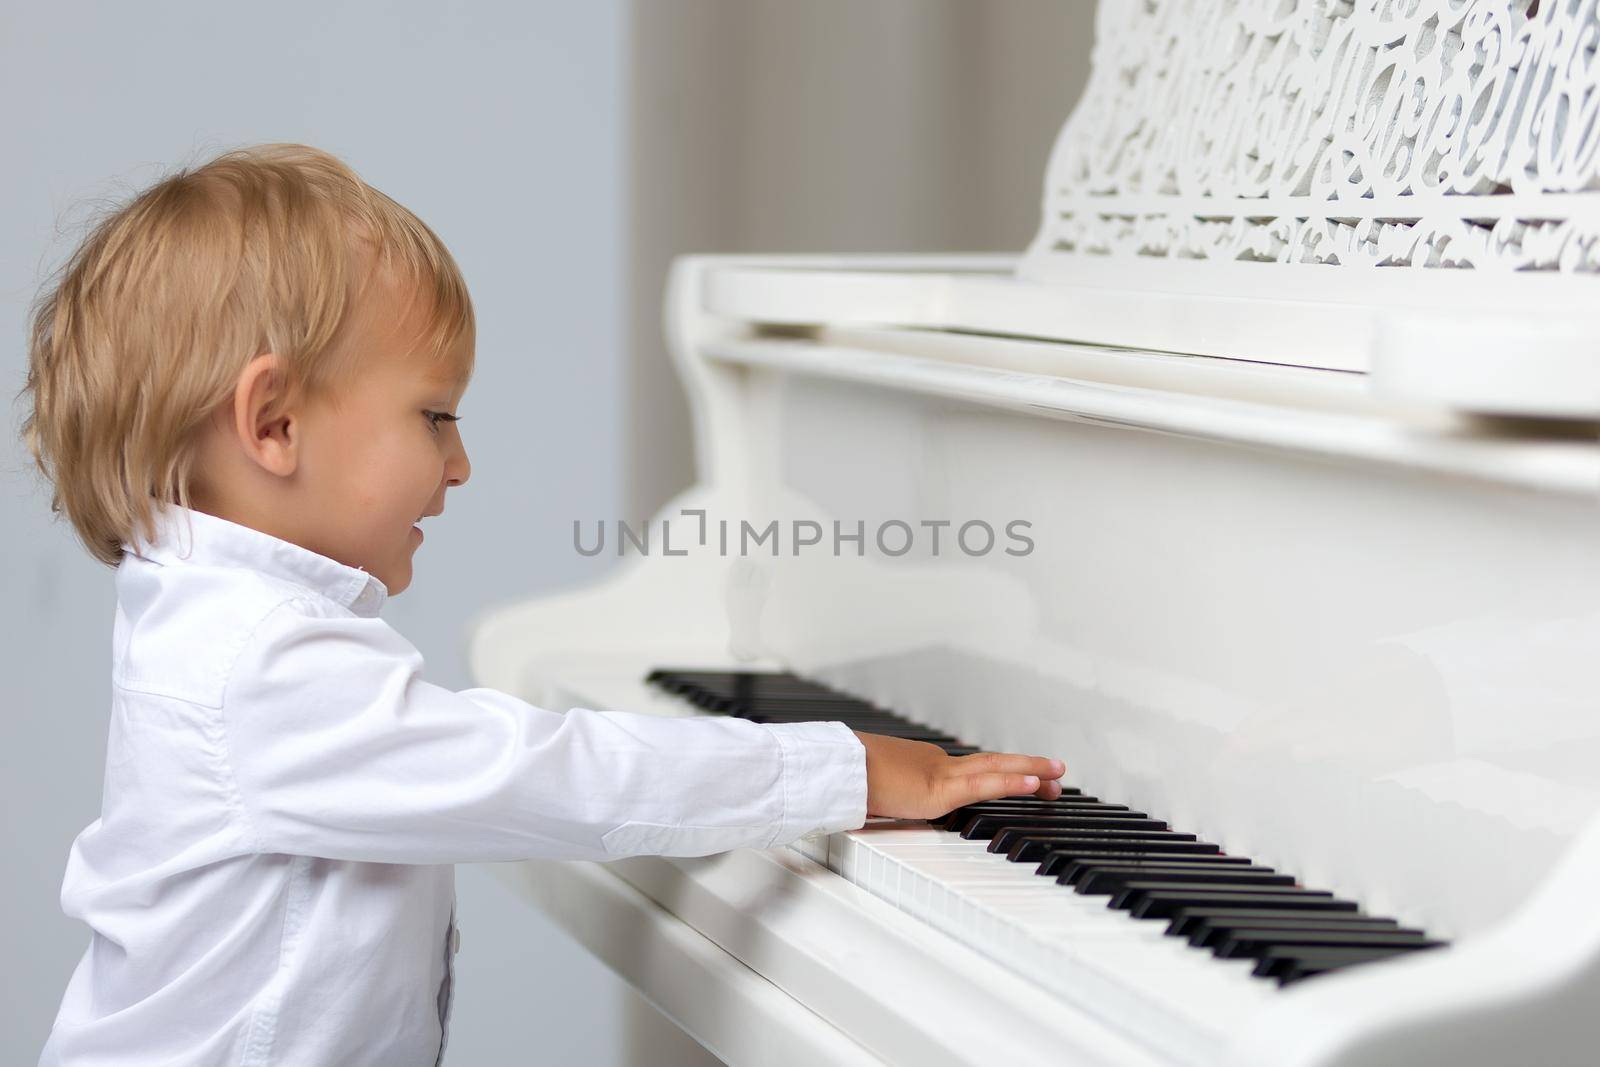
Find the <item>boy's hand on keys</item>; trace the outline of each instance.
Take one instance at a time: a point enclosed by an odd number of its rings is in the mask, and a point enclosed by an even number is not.
[[[1061,761],[1026,755],[984,752],[951,757],[935,744],[856,731],[856,735],[865,747],[868,785],[867,815],[906,819],[934,818],[964,805],[1006,796],[1030,794],[1048,800],[1061,796],[1058,781],[1065,769]]]

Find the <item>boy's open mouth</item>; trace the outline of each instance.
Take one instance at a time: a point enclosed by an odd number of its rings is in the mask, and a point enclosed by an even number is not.
[[[443,513],[441,512],[424,513],[418,517],[415,524],[412,526],[412,530],[418,534],[419,538],[424,537],[419,525],[425,518]]]

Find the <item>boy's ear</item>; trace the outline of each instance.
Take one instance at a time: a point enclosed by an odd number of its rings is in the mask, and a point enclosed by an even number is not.
[[[292,475],[296,469],[300,427],[298,416],[289,406],[289,397],[282,359],[274,352],[255,356],[241,374],[235,390],[233,408],[233,426],[237,439],[248,457],[270,473],[282,476]]]

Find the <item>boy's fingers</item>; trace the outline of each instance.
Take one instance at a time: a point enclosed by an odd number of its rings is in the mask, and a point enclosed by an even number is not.
[[[965,794],[964,798],[959,800],[958,806],[1008,796],[1031,794],[1042,787],[1038,777],[1011,773],[986,772],[961,777],[953,780],[959,793]]]
[[[1034,775],[1044,780],[1058,779],[1064,772],[1064,766],[1060,761],[1042,757],[1019,754],[986,752],[973,754],[962,758],[976,769],[980,768],[984,772],[992,772]]]

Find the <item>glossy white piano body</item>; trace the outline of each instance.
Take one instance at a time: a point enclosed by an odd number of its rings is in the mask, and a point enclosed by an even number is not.
[[[1080,1049],[1086,1062],[1238,1062],[1375,1062],[1368,1042],[1414,1063],[1408,1041],[1434,1042],[1443,1062],[1506,1062],[1511,1048],[1567,1050],[1559,1023],[1584,1031],[1592,1018],[1539,993],[1550,982],[1579,997],[1599,993],[1600,921],[1577,904],[1600,874],[1596,842],[1577,848],[1600,800],[1600,720],[1593,712],[1600,631],[1600,445],[1581,427],[1396,416],[1348,373],[849,323],[852,312],[790,304],[834,265],[913,285],[1006,278],[1005,262],[684,260],[674,277],[670,334],[695,406],[702,484],[664,509],[677,555],[632,555],[602,584],[488,617],[473,642],[476,678],[544,705],[689,711],[643,684],[651,666],[731,664],[735,646],[995,748],[1063,754],[1073,781],[1457,942],[1450,950],[1275,990],[1187,948],[1143,959],[1115,940],[983,946],[977,914],[950,916],[943,934],[794,853],[527,867],[518,884],[696,1036],[731,1062],[817,1061],[841,1039],[889,1062],[980,1062],[1007,1049]],[[720,555],[714,531],[701,549],[688,508],[718,519],[865,521],[868,554]],[[885,521],[1030,521],[1033,553],[883,555],[871,535]],[[870,829],[841,838],[885,844],[923,831]],[[766,317],[748,303],[764,282],[778,303]],[[718,314],[719,293],[737,293],[745,319]],[[758,324],[832,320],[810,332]]]
[[[1600,820],[1600,290],[1594,260],[1600,163],[1568,153],[1539,186],[1535,107],[1469,138],[1428,126],[1468,89],[1536,68],[1495,32],[1574,48],[1596,13],[1546,4],[1537,18],[1476,0],[1464,5],[1245,5],[1215,20],[1200,6],[1105,5],[1093,78],[1053,157],[1040,236],[1026,257],[704,257],[679,260],[667,293],[668,344],[693,406],[699,482],[650,522],[650,553],[631,553],[599,584],[488,615],[472,641],[475,678],[540,704],[693,713],[643,682],[653,666],[793,669],[990,748],[1062,755],[1073,783],[1452,941],[1451,946],[1278,988],[981,849],[912,825],[880,824],[789,849],[701,858],[517,864],[506,876],[677,1023],[726,1061],[739,1064],[1056,1062],[1299,1065],[1574,1063],[1600,1059]],[[1180,158],[1160,184],[1162,144],[1128,109],[1204,106],[1182,91],[1122,92],[1171,40],[1245,57],[1267,71],[1286,46],[1392,58],[1360,69],[1382,92],[1339,90],[1356,120],[1319,171],[1288,141],[1281,175],[1233,177]],[[1371,114],[1408,107],[1393,55],[1442,65],[1399,142]],[[1506,149],[1451,170],[1452,188],[1421,188],[1430,136],[1451,153],[1489,142]],[[1235,124],[1288,95],[1275,74],[1255,99],[1226,77],[1214,113]],[[998,532],[990,551],[966,552],[953,538],[973,520]],[[1320,55],[1307,58],[1300,86],[1342,85]],[[1006,524],[1024,520],[1032,551],[1007,554]],[[740,521],[781,537],[740,553]],[[815,523],[823,543],[795,548],[796,523]],[[866,536],[833,551],[833,523]]]

